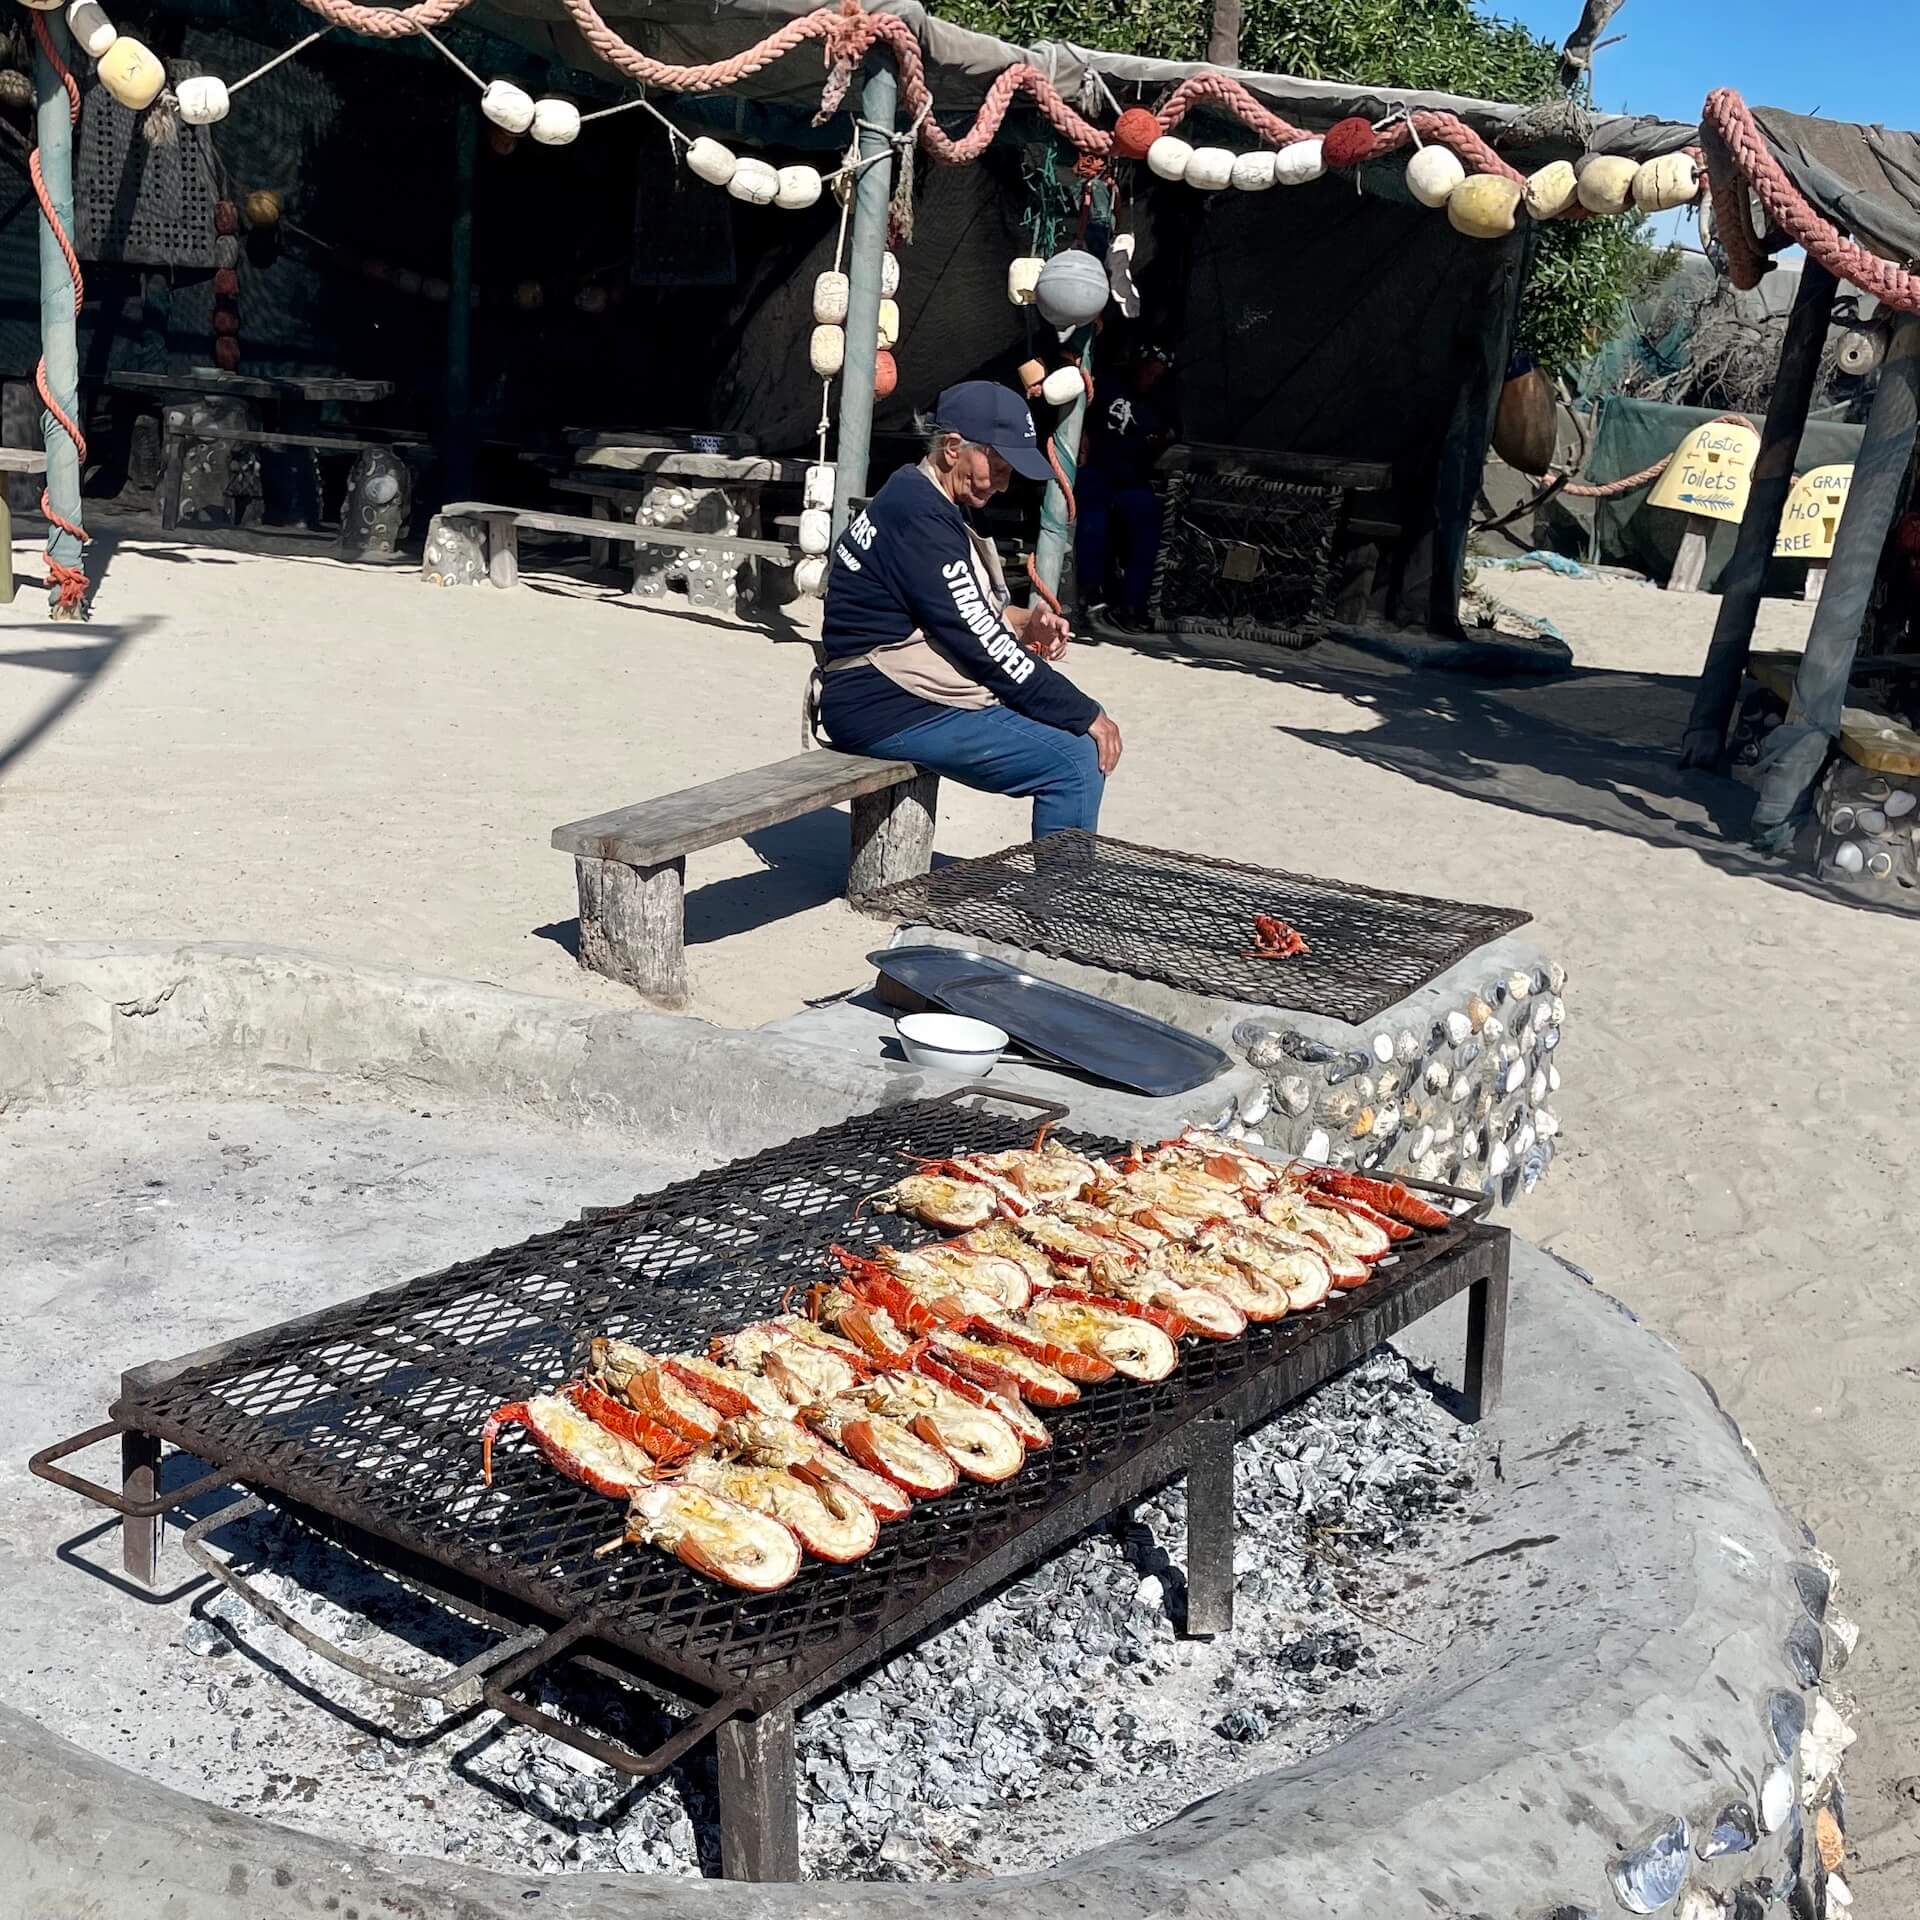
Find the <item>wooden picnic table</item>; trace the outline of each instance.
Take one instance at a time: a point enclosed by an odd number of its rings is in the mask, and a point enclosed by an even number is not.
[[[394,382],[329,376],[266,376],[241,374],[204,366],[178,372],[120,371],[108,373],[107,384],[113,388],[168,396],[185,395],[256,402],[370,404],[393,396]]]

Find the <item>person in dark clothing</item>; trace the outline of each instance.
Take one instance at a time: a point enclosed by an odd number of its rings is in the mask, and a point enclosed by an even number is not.
[[[1177,433],[1177,416],[1167,384],[1172,357],[1164,348],[1144,348],[1111,397],[1097,397],[1087,419],[1091,430],[1076,491],[1078,511],[1076,562],[1082,596],[1091,607],[1109,600],[1114,524],[1120,526],[1122,555],[1118,589],[1104,618],[1124,630],[1143,630],[1162,531],[1161,507],[1151,484],[1156,462]]]
[[[951,387],[939,397],[926,458],[892,476],[834,544],[826,589],[819,716],[832,743],[846,752],[910,761],[976,789],[1032,799],[1032,837],[1096,827],[1105,778],[1119,762],[1122,739],[1113,721],[1054,666],[1071,636],[1064,620],[1046,608],[1012,608],[996,553],[964,517],[1005,489],[1014,470],[1039,480],[1049,475],[1025,401],[989,381]]]

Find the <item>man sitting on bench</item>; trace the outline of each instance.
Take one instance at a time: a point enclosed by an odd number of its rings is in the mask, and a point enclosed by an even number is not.
[[[953,386],[939,397],[925,459],[894,474],[844,532],[833,550],[824,611],[821,717],[834,746],[846,752],[909,761],[982,791],[1032,798],[1032,838],[1073,829],[1096,830],[1104,782],[1121,758],[1121,733],[1101,707],[1047,663],[1060,657],[1070,636],[1064,621],[1046,608],[1012,609],[996,553],[964,518],[1006,488],[1013,470],[1042,481],[1050,474],[1025,401],[990,381]]]

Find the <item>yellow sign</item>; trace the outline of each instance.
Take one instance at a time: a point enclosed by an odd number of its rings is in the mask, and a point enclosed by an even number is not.
[[[1815,469],[1795,481],[1784,510],[1775,549],[1776,557],[1823,563],[1831,560],[1838,526],[1846,505],[1854,469],[1850,464]]]
[[[1749,493],[1751,470],[1759,450],[1759,434],[1743,424],[1722,421],[1701,426],[1675,451],[1650,497],[1650,503],[1714,521],[1736,523],[1743,518]]]

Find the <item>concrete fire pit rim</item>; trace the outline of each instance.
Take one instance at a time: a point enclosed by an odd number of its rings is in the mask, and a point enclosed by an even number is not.
[[[1493,1430],[1509,1464],[1476,1587],[1492,1605],[1517,1574],[1552,1582],[1545,1627],[1511,1628],[1502,1657],[1460,1658],[1391,1716],[1308,1761],[1201,1801],[1152,1833],[1120,1840],[1044,1873],[938,1887],[837,1883],[761,1888],[609,1876],[496,1876],[430,1858],[381,1856],[209,1806],[91,1757],[22,1715],[0,1707],[0,1870],[28,1892],[27,1915],[68,1920],[82,1891],[118,1920],[196,1912],[219,1895],[245,1896],[249,1920],[356,1908],[365,1920],[486,1920],[531,1908],[577,1920],[629,1913],[638,1901],[741,1916],[987,1909],[1010,1898],[1047,1915],[1259,1912],[1430,1913],[1421,1887],[1464,1910],[1524,1911],[1562,1899],[1600,1906],[1607,1861],[1659,1819],[1755,1795],[1766,1765],[1765,1697],[1790,1679],[1782,1646],[1796,1609],[1788,1569],[1803,1543],[1715,1403],[1671,1348],[1551,1258],[1517,1243],[1508,1407]],[[359,1047],[362,1085],[405,1099],[431,1070],[438,1099],[474,1086],[546,1118],[652,1128],[670,1115],[718,1159],[875,1103],[899,1080],[796,1046],[744,1100],[732,1078],[735,1035],[658,1014],[607,1014],[482,986],[237,944],[0,943],[1,1099],[163,1083],[269,1092],[283,1072],[346,1074]],[[317,1057],[280,1042],[317,993],[354,1017]],[[1445,1374],[1458,1373],[1458,1313],[1420,1329]],[[1524,1863],[1510,1835],[1551,1849],[1551,1871]],[[711,1089],[716,1051],[728,1063],[720,1098]],[[1583,1557],[1607,1576],[1583,1589]]]

